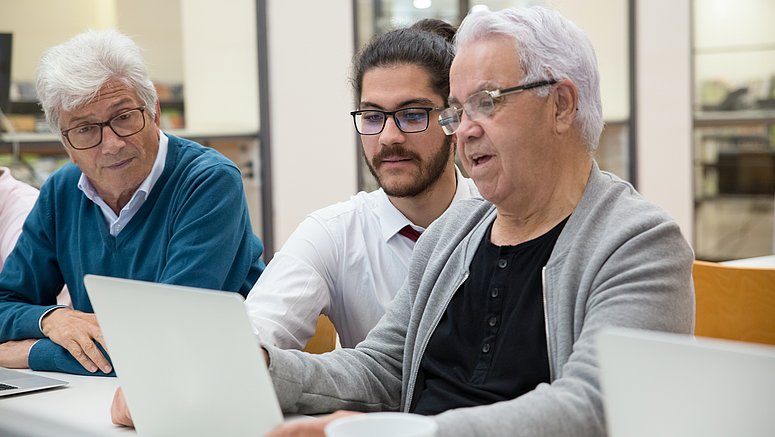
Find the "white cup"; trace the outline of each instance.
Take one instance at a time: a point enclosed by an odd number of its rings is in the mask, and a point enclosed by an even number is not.
[[[325,427],[325,437],[435,437],[437,429],[437,423],[429,417],[415,414],[395,412],[380,412],[355,415],[341,418],[333,421]]]

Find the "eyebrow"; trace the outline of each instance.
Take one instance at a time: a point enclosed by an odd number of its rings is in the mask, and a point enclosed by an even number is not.
[[[417,98],[413,99],[409,99],[401,102],[395,107],[402,108],[414,105],[430,106],[435,107],[436,105],[433,101],[427,98]],[[364,108],[372,108],[381,110],[385,110],[386,108],[376,103],[367,101],[362,101],[359,105],[361,109]]]
[[[465,98],[467,99],[473,95],[481,92],[486,90],[491,91],[501,89],[500,85],[494,83],[489,80],[478,87]],[[447,100],[447,104],[450,106],[460,103],[456,98],[450,95]]]
[[[112,113],[116,111],[119,107],[127,105],[129,103],[134,104],[131,98],[125,97],[112,104],[108,107],[108,112]],[[93,115],[84,115],[82,116],[75,117],[68,122],[72,125],[81,121],[89,120]]]

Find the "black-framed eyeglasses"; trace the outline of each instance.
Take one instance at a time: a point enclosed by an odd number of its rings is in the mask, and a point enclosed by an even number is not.
[[[117,115],[104,122],[85,124],[61,131],[61,134],[65,137],[72,148],[78,150],[85,150],[98,146],[102,141],[102,135],[104,127],[107,126],[119,137],[127,137],[136,134],[145,128],[145,119],[144,114],[145,106],[141,106],[136,108],[128,110]]]
[[[463,104],[462,107],[452,106],[443,110],[439,116],[439,123],[447,136],[455,133],[459,127],[463,110],[471,120],[480,120],[489,116],[493,111],[497,102],[505,95],[517,93],[530,89],[556,84],[558,80],[543,80],[513,87],[490,91],[491,90],[484,90],[473,94],[468,97]]]
[[[428,128],[430,112],[443,109],[444,108],[422,107],[407,107],[395,111],[367,110],[358,110],[350,112],[353,118],[355,127],[358,133],[362,135],[376,135],[382,132],[386,123],[387,117],[392,116],[399,130],[405,133],[416,133],[424,131]]]

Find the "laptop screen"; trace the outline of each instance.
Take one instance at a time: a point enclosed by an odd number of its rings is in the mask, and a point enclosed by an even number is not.
[[[617,329],[602,331],[598,336],[598,350],[608,432],[610,437],[695,436],[711,437],[744,436],[775,436],[775,347],[657,332]]]

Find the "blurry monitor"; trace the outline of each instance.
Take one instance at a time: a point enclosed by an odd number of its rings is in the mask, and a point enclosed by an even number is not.
[[[9,96],[11,80],[11,65],[12,43],[12,33],[0,33],[0,110],[8,113],[9,107]]]

